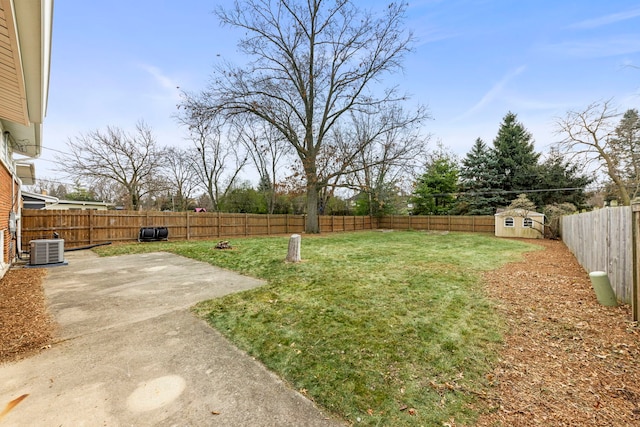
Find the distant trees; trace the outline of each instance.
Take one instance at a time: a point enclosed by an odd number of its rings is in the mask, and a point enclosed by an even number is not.
[[[159,191],[159,173],[163,157],[163,150],[158,147],[151,130],[143,121],[136,123],[135,131],[129,133],[117,127],[108,127],[104,130],[94,130],[71,139],[67,143],[68,152],[58,156],[59,167],[62,172],[73,179],[80,177],[89,185],[98,185],[106,181],[123,190],[127,197],[126,203],[130,209],[137,210],[142,207],[142,198],[146,195]]]
[[[228,122],[220,113],[202,114],[202,109],[206,99],[185,94],[183,100],[175,117],[179,124],[185,128],[189,139],[192,143],[192,171],[200,187],[204,189],[209,197],[211,205],[214,210],[220,210],[220,200],[235,184],[239,174],[248,161],[241,145],[230,140]]]
[[[544,160],[538,167],[538,175],[536,189],[541,191],[532,194],[537,205],[541,206],[556,205],[564,203],[568,203],[574,206],[573,210],[586,208],[587,195],[584,189],[596,179],[585,172],[584,165],[568,159],[566,155],[562,154],[557,147],[552,147]]]
[[[640,117],[637,109],[629,109],[623,115],[618,125],[614,130],[614,134],[610,141],[611,149],[618,163],[618,168],[622,177],[630,199],[632,200],[638,196],[640,191]]]
[[[459,168],[454,157],[445,151],[441,150],[434,155],[427,165],[425,173],[420,176],[417,181],[411,202],[413,205],[412,213],[418,215],[446,215],[452,213],[456,201],[455,197],[458,187]]]
[[[624,205],[630,205],[631,200],[638,195],[640,188],[640,125],[637,110],[628,110],[616,127],[615,121],[619,115],[609,99],[609,101],[592,103],[582,110],[570,111],[556,121],[557,132],[565,138],[558,145],[563,151],[588,163],[596,165],[597,169],[605,173],[614,185],[620,202]]]
[[[403,185],[414,176],[427,153],[428,136],[423,136],[420,131],[421,121],[409,122],[407,114],[402,108],[396,107],[379,114],[364,114],[350,111],[351,120],[346,128],[334,130],[335,138],[342,145],[354,140],[361,147],[350,159],[350,163],[344,165],[342,180],[339,185],[358,192],[357,203],[358,212],[374,216],[396,213],[398,193],[402,193]]]
[[[166,148],[165,157],[163,164],[165,180],[167,185],[167,209],[170,205],[171,210],[180,211],[184,211],[193,208],[193,200],[196,194],[196,190],[200,183],[194,173],[195,154],[192,150],[174,147]]]
[[[498,195],[496,202],[501,206],[508,204],[513,195],[521,191],[537,188],[538,180],[537,165],[540,154],[535,152],[532,136],[521,123],[517,121],[517,115],[509,111],[504,117],[493,143],[492,154],[494,158],[494,164],[498,189],[502,191]]]
[[[333,2],[285,0],[266,1],[246,0],[236,2],[228,8],[219,7],[216,12],[222,23],[243,30],[245,36],[237,46],[251,61],[242,68],[226,64],[216,70],[210,86],[202,95],[208,98],[206,105],[197,105],[202,115],[224,113],[226,117],[249,116],[268,123],[292,148],[300,163],[305,185],[307,222],[305,228],[308,233],[318,233],[318,214],[322,193],[328,186],[337,183],[339,175],[347,172],[360,153],[369,147],[373,140],[337,140],[334,130],[347,125],[349,112],[378,116],[381,134],[424,120],[427,116],[423,109],[388,120],[386,114],[407,98],[394,89],[382,90],[372,87],[383,75],[400,69],[404,54],[409,51],[412,35],[404,32],[403,24],[407,5],[403,3],[391,3],[379,17],[360,10],[347,0]],[[327,173],[330,166],[333,173]]]
[[[478,137],[471,149],[462,160],[459,175],[459,189],[461,193],[458,199],[457,207],[458,213],[469,215],[491,215],[495,213],[495,209],[502,201],[500,194],[500,177],[494,152]]]
[[[428,162],[426,172],[415,180],[412,202],[414,206],[413,214],[443,214],[488,215],[495,213],[497,208],[503,208],[509,205],[517,194],[524,194],[530,203],[542,207],[568,203],[575,207],[584,207],[586,203],[585,187],[594,180],[585,173],[583,166],[566,158],[556,149],[552,149],[541,163],[541,154],[535,151],[532,136],[518,120],[516,114],[509,112],[504,116],[491,147],[478,138],[459,165],[449,157],[436,154],[433,161]]]

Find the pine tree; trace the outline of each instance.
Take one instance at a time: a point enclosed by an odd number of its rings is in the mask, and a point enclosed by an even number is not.
[[[586,207],[586,197],[584,189],[588,185],[595,179],[581,172],[585,169],[579,164],[566,160],[557,148],[552,148],[544,162],[539,167],[539,178],[538,188],[548,190],[566,188],[571,190],[548,191],[531,194],[531,199],[539,206],[543,206],[555,204],[569,203],[573,205],[578,209]]]
[[[490,215],[495,213],[495,208],[500,205],[501,200],[497,193],[500,181],[497,172],[497,167],[493,151],[478,137],[471,149],[463,160],[460,170],[460,190],[462,194],[458,199],[457,208],[458,213],[466,215]]]
[[[619,170],[619,175],[621,176],[630,198],[633,199],[640,194],[640,116],[637,109],[629,109],[624,114],[614,132],[614,136],[609,142],[611,150],[611,154],[614,159]]]
[[[454,194],[457,189],[458,176],[459,172],[455,159],[446,155],[434,159],[427,167],[426,171],[418,180],[411,202],[413,205],[413,214],[420,215],[444,215],[451,214],[455,204],[455,198]]]
[[[499,187],[504,193],[500,198],[500,205],[507,205],[517,192],[537,189],[539,178],[537,165],[540,154],[535,152],[532,136],[521,123],[517,121],[517,115],[509,111],[504,117],[497,135],[493,142],[496,167],[500,180]]]

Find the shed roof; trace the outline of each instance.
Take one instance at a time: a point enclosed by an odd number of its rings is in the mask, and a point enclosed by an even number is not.
[[[546,216],[542,213],[541,213],[533,211],[529,211],[522,209],[517,208],[519,209],[498,209],[496,214],[494,215],[497,216],[528,216],[526,217],[535,216]]]

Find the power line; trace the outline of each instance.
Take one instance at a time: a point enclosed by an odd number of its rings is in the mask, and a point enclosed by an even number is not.
[[[597,187],[589,189],[585,187],[562,187],[564,188],[545,189],[511,190],[502,190],[480,191],[476,192],[472,191],[468,192],[442,193],[427,194],[430,196],[471,196],[494,195],[514,194],[533,193],[553,192],[562,191],[598,191],[605,187]]]

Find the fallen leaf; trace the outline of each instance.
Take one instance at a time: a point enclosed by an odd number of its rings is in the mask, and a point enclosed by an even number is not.
[[[0,414],[0,420],[1,420],[17,405],[23,400],[30,395],[28,394],[24,394],[11,401],[6,405],[4,409]]]

